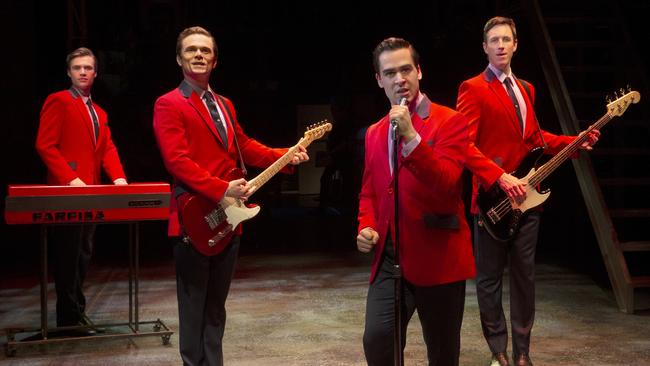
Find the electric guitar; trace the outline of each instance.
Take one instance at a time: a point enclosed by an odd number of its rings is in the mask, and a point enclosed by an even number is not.
[[[185,232],[184,241],[189,242],[201,253],[207,256],[212,256],[218,254],[226,247],[239,224],[256,216],[260,210],[260,206],[246,204],[239,198],[225,197],[217,203],[200,195],[188,193],[179,196],[179,214]],[[332,125],[325,120],[308,128],[301,139],[274,163],[257,176],[248,182],[250,186],[255,186],[257,190],[290,162],[300,146],[307,147],[311,142],[320,138],[332,129]],[[228,181],[244,177],[239,168],[234,168],[223,179]]]
[[[576,152],[587,138],[591,130],[600,129],[614,117],[622,115],[630,104],[636,104],[640,99],[640,94],[635,91],[629,91],[625,94],[621,94],[616,100],[610,101],[607,105],[607,112],[597,121],[546,163],[537,169],[537,162],[543,153],[544,149],[540,147],[531,150],[512,175],[516,177],[527,181],[525,198],[518,200],[510,199],[497,183],[493,184],[488,190],[484,190],[480,186],[477,202],[482,223],[490,235],[496,240],[507,241],[513,238],[518,232],[521,219],[527,211],[542,204],[550,196],[550,190],[540,191],[536,188],[545,179],[568,158]]]

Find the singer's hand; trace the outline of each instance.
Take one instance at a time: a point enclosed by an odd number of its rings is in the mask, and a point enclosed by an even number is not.
[[[412,123],[409,110],[407,105],[393,105],[389,113],[389,121],[397,121],[399,135],[403,137],[405,143],[407,143],[417,136],[417,132],[415,130]]]
[[[374,229],[367,227],[360,231],[357,237],[357,246],[359,251],[364,253],[368,253],[373,249],[378,241],[379,237],[378,233]]]

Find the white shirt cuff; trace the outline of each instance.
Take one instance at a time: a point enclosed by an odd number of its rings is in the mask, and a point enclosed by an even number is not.
[[[412,153],[412,152],[418,145],[421,141],[421,137],[418,133],[414,139],[403,145],[402,150],[402,157],[406,157]]]

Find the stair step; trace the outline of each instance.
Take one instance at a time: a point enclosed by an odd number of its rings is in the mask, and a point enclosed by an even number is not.
[[[636,276],[631,278],[631,282],[630,285],[635,288],[648,287],[650,287],[650,276]]]
[[[601,186],[618,186],[618,187],[622,186],[626,187],[633,186],[646,186],[650,185],[650,177],[641,177],[637,178],[607,178],[599,179]]]
[[[650,218],[650,209],[615,209],[609,211],[612,218]]]
[[[629,242],[622,242],[620,243],[621,249],[622,251],[627,252],[641,252],[650,251],[650,241],[631,241]]]

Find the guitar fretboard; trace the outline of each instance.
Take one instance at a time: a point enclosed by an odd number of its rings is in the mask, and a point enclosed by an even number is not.
[[[614,117],[608,112],[573,141],[546,163],[537,170],[529,179],[529,184],[534,187],[541,183],[545,179],[567,159],[575,153],[587,139],[590,132],[594,130],[599,129],[609,122]]]
[[[294,155],[300,146],[306,147],[314,140],[302,137],[297,144],[292,147],[279,159],[274,163],[253,179],[249,181],[249,185],[257,187],[256,191],[273,177],[293,159]]]

